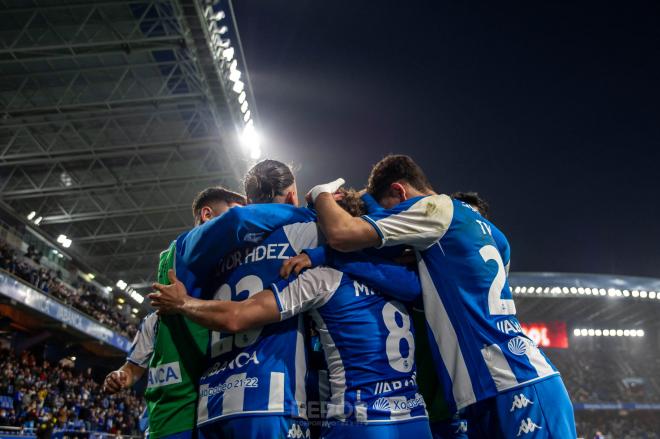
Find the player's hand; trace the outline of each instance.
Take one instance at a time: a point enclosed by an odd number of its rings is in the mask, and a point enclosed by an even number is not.
[[[158,291],[148,295],[149,299],[151,299],[151,306],[157,309],[158,315],[177,313],[184,305],[189,298],[190,298],[185,287],[176,277],[173,270],[171,268],[168,272],[168,277],[170,284],[166,285],[155,283],[151,286]]]
[[[130,387],[129,379],[128,375],[125,371],[121,370],[116,370],[109,373],[105,378],[103,385],[103,390],[104,392],[112,395],[126,388]]]
[[[312,267],[312,262],[309,256],[305,252],[288,259],[284,262],[280,270],[280,276],[286,280],[294,271],[298,276],[302,270]]]
[[[327,193],[334,194],[345,182],[344,178],[339,178],[331,182],[315,186],[307,193],[306,198],[307,203],[314,203],[317,197],[322,193]]]

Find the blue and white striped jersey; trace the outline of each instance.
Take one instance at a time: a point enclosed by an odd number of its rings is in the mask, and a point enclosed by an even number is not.
[[[400,302],[386,298],[338,270],[327,267],[318,267],[304,272],[296,278],[277,282],[271,286],[276,297],[283,321],[307,311],[314,321],[320,337],[328,366],[330,387],[330,400],[327,406],[326,418],[335,421],[350,421],[362,423],[387,423],[427,417],[424,401],[417,388],[415,375],[413,327],[406,307]]]
[[[382,241],[382,246],[409,245],[415,248],[418,254],[418,269],[422,285],[424,309],[437,373],[444,386],[446,398],[454,408],[459,409],[502,392],[558,373],[556,369],[532,341],[524,335],[519,324],[501,253],[507,253],[493,236],[493,225],[468,206],[445,195],[434,195],[410,199],[391,209],[375,212],[362,218],[374,226]]]
[[[154,349],[155,340],[159,319],[157,313],[151,313],[144,317],[136,334],[127,355],[126,361],[134,364],[145,369],[148,368]]]
[[[212,332],[208,352],[209,367],[201,378],[198,411],[198,426],[220,420],[229,416],[278,415],[306,418],[306,402],[305,381],[307,365],[302,316],[238,334]],[[203,293],[203,298],[212,299],[242,301],[266,288],[279,279],[279,272],[283,261],[299,253],[302,249],[318,245],[318,232],[316,222],[290,224],[276,230],[256,245],[234,251],[221,260],[217,268],[215,288]]]

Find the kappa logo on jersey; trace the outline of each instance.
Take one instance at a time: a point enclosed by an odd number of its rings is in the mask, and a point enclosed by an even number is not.
[[[534,402],[528,399],[525,395],[521,393],[522,394],[515,395],[513,399],[512,406],[510,410],[510,412],[512,412],[518,409],[525,408],[529,405],[534,403]]]
[[[246,242],[255,243],[255,244],[260,242],[263,240],[265,233],[263,232],[254,232],[252,233],[248,233],[244,236],[243,240]]]
[[[287,438],[298,439],[306,439],[311,437],[311,433],[308,427],[303,432],[303,428],[298,424],[293,424],[289,430],[287,436]]]
[[[511,353],[518,356],[521,356],[526,354],[529,348],[528,340],[523,337],[515,337],[508,342],[508,348]]]
[[[148,380],[148,388],[154,388],[183,382],[182,381],[179,362],[171,362],[155,367],[149,369]]]
[[[536,431],[537,429],[541,429],[543,428],[536,424],[529,417],[527,418],[522,420],[521,425],[520,423],[519,430],[517,436],[518,438],[519,436],[528,434],[528,433]]]

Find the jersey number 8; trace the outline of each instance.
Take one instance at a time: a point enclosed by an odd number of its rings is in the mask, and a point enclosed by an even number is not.
[[[411,331],[411,320],[403,305],[396,301],[389,301],[384,306],[382,310],[383,321],[388,331],[388,335],[386,339],[386,352],[389,364],[393,369],[399,372],[407,372],[411,371],[414,364],[414,354],[415,346],[412,332]],[[401,341],[406,340],[408,347],[408,351],[406,356],[404,357],[401,351]],[[401,324],[397,323],[397,315],[399,316]]]

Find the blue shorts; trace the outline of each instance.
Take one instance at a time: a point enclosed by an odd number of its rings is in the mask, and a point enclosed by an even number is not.
[[[568,394],[559,374],[544,380],[508,391],[468,407],[465,411],[466,418],[468,422],[468,439],[524,439],[528,438],[539,439],[573,439],[577,438],[573,408]]]
[[[431,422],[430,426],[433,437],[433,439],[468,439],[467,431],[468,429],[468,425],[466,420],[460,417],[454,417],[452,420]]]
[[[387,424],[339,423],[341,422],[332,423],[330,426],[324,426],[321,433],[321,439],[432,439],[429,423],[427,419],[406,421]]]
[[[301,439],[307,439],[311,437],[308,422],[305,420],[283,416],[264,415],[266,416],[245,416],[235,417],[203,425],[198,427],[199,435],[199,439],[282,439],[286,438]]]

